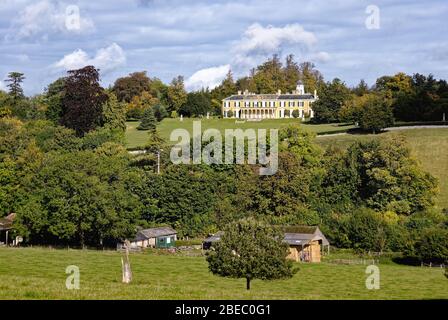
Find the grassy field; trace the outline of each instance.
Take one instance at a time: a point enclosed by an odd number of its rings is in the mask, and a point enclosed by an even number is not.
[[[319,137],[315,140],[323,146],[335,145],[345,147],[356,141],[366,141],[370,139],[380,139],[385,136],[390,135],[401,135],[405,136],[414,156],[420,161],[425,170],[429,172],[439,179],[440,193],[435,204],[440,208],[448,208],[448,128],[438,128],[436,129],[416,129],[393,131],[377,135],[355,135],[349,134],[345,135],[327,136]]]
[[[220,130],[223,134],[225,129],[233,129],[240,128],[244,130],[249,128],[256,129],[262,129],[279,128],[286,125],[300,122],[296,119],[270,120],[269,119],[258,122],[235,123],[235,119],[202,119],[201,121],[202,131],[211,128]],[[199,121],[199,119],[193,119],[185,118],[182,122],[178,119],[166,118],[158,126],[158,131],[165,140],[169,142],[171,132],[176,129],[180,128],[187,129],[191,135],[193,126],[193,121]],[[145,131],[140,131],[135,128],[139,125],[139,122],[127,122],[128,129],[126,135],[127,145],[131,148],[137,147],[145,145],[148,139],[148,133]],[[317,125],[309,124],[303,124],[304,127],[317,133],[328,132],[341,132],[354,127],[350,125],[330,124]]]
[[[159,255],[152,253],[137,253],[130,256],[134,279],[132,283],[127,285],[121,283],[121,254],[113,251],[57,250],[30,248],[22,249],[0,248],[0,299],[448,299],[448,282],[440,268],[427,268],[404,266],[393,264],[380,264],[381,289],[377,290],[367,290],[365,286],[365,265],[338,265],[326,263],[316,264],[298,264],[300,271],[291,279],[266,282],[255,280],[249,293],[245,289],[245,280],[221,278],[213,275],[208,271],[205,259],[201,256]],[[65,286],[66,277],[65,270],[68,265],[77,265],[80,269],[80,290],[67,290]]]

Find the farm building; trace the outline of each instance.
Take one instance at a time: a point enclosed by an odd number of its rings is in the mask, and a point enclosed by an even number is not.
[[[326,247],[328,253],[330,249],[330,244],[324,235],[317,226],[290,226],[282,228],[285,233],[285,242],[287,242],[290,248],[290,254],[287,258],[300,262],[321,262],[321,257]]]
[[[210,248],[214,242],[216,242],[220,240],[222,235],[225,234],[221,231],[220,231],[215,234],[207,238],[203,241],[203,249],[207,250],[210,249]]]
[[[317,226],[290,226],[282,228],[285,234],[284,241],[289,244],[290,252],[288,259],[294,260],[298,262],[320,262],[325,247],[329,253],[330,244],[324,235]],[[203,243],[203,248],[207,250],[216,242],[220,240],[224,232],[221,231],[205,239]]]
[[[155,248],[171,248],[175,246],[175,242],[177,239],[177,232],[173,229],[169,227],[159,227],[157,228],[144,229],[137,232],[135,239],[130,241],[131,247],[135,247],[146,248],[150,247]]]
[[[8,245],[9,243],[9,231],[12,230],[13,223],[16,215],[17,214],[13,213],[4,218],[0,218],[0,245]]]

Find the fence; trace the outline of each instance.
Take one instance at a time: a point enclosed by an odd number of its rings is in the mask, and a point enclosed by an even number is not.
[[[325,260],[325,262],[332,264],[336,264],[355,265],[374,265],[379,264],[379,259],[332,259],[330,260]]]
[[[439,268],[443,268],[448,267],[448,265],[442,264],[440,264],[429,262],[429,264],[423,263],[422,261],[421,266],[421,267],[425,267],[434,268],[432,267]]]

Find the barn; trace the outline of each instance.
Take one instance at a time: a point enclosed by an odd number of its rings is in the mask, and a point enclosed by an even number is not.
[[[290,253],[287,258],[299,262],[320,262],[325,249],[326,249],[329,254],[330,244],[324,235],[317,226],[287,226],[282,228],[285,235],[284,240],[289,246]],[[205,250],[210,249],[213,244],[221,239],[223,232],[221,231],[207,238],[203,242],[203,247]]]
[[[12,230],[13,223],[16,216],[16,215],[17,214],[13,213],[4,218],[0,218],[0,245],[8,245],[9,243],[9,234],[10,230]]]
[[[137,232],[135,239],[130,241],[131,248],[133,247],[146,248],[150,247],[155,248],[170,248],[175,247],[175,242],[177,239],[177,232],[173,229],[169,227],[160,227],[156,228],[143,229]]]
[[[325,249],[326,249],[329,254],[330,244],[324,235],[317,226],[290,226],[282,228],[285,234],[284,241],[289,244],[290,253],[288,258],[298,262],[320,262]]]

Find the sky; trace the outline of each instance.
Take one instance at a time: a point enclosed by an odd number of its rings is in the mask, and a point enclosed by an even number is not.
[[[364,78],[371,86],[378,77],[399,72],[432,74],[437,78],[448,79],[448,0],[407,1],[384,0],[244,0],[218,0],[212,1],[192,0],[0,0],[0,89],[6,89],[5,78],[10,71],[24,72],[26,79],[23,85],[27,95],[41,93],[49,83],[66,74],[66,71],[92,64],[101,70],[102,84],[107,87],[117,78],[133,72],[145,70],[150,77],[157,77],[167,83],[178,75],[184,75],[188,91],[218,85],[230,69],[236,77],[247,75],[250,69],[277,53],[283,59],[289,54],[294,54],[297,62],[312,61],[328,82],[337,76],[352,87]]]

